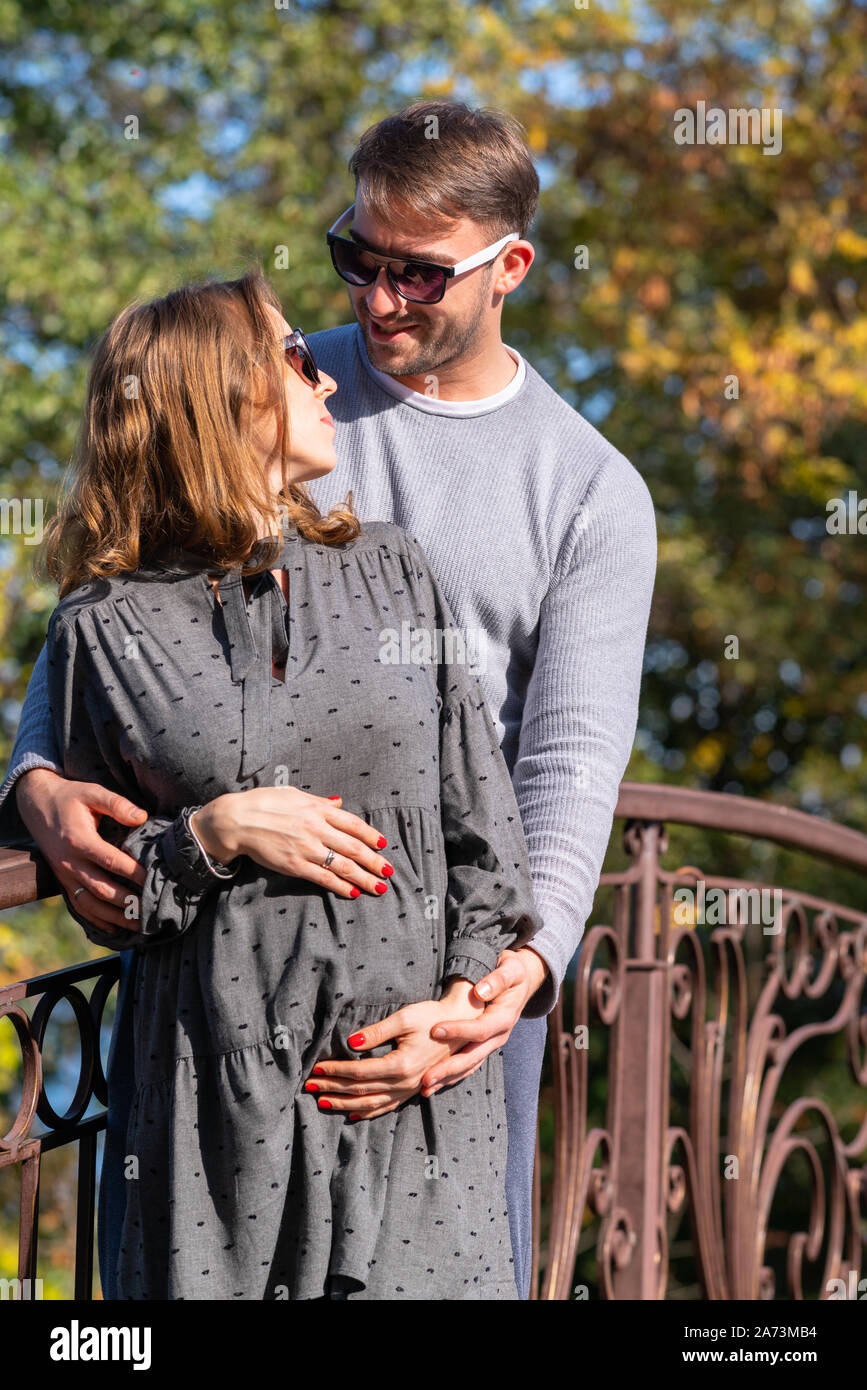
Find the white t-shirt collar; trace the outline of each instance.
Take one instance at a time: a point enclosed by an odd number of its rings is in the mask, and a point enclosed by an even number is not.
[[[392,376],[374,367],[367,354],[365,342],[360,327],[356,322],[356,341],[361,360],[369,375],[389,394],[404,403],[426,412],[457,417],[473,416],[495,410],[510,401],[520,390],[526,378],[526,363],[522,356],[511,346],[503,344],[517,363],[517,371],[511,381],[501,390],[493,395],[473,400],[450,401],[418,392],[402,383]]]

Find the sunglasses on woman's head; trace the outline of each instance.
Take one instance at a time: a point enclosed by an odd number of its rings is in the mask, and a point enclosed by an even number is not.
[[[411,302],[432,304],[442,300],[449,279],[489,262],[510,242],[520,239],[518,233],[510,233],[495,243],[452,266],[444,266],[422,260],[410,260],[386,257],[351,240],[338,235],[352,220],[354,204],[335,221],[326,238],[335,270],[349,284],[357,287],[372,284],[383,267],[392,287],[401,297]],[[375,256],[379,261],[370,260]]]
[[[320,377],[316,363],[311,350],[301,330],[296,330],[289,335],[284,336],[282,341],[286,359],[301,376],[313,386],[320,384]]]

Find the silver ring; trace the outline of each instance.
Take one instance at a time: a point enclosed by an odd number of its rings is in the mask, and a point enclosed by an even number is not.
[[[73,898],[77,898],[78,895],[83,892],[86,891],[84,887],[78,887],[73,893]]]
[[[323,863],[323,868],[328,868],[334,859],[335,855],[333,849],[329,849],[328,854],[326,858]]]

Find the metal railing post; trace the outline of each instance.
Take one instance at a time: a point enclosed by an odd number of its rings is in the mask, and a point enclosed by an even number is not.
[[[613,1169],[617,1176],[617,1205],[625,1215],[633,1246],[631,1258],[611,1272],[614,1292],[617,1299],[656,1299],[660,1285],[658,1225],[663,1206],[664,1161],[663,1140],[668,1115],[668,987],[666,963],[657,959],[654,937],[660,825],[635,821],[627,827],[626,840],[637,860],[639,875],[632,889],[633,913],[627,932],[623,1005],[612,1046],[612,1066],[616,1065],[615,1050],[620,1049],[620,1086],[614,1089],[616,1108],[611,1120],[614,1145]]]

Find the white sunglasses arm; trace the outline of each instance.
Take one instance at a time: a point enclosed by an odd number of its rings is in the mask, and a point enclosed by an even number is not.
[[[338,217],[329,230],[329,234],[336,234],[347,226],[352,216],[355,206],[354,202],[345,212]]]
[[[498,242],[463,260],[450,267],[453,275],[461,274],[494,259],[497,254],[509,243],[521,239],[518,233],[510,233]]]

